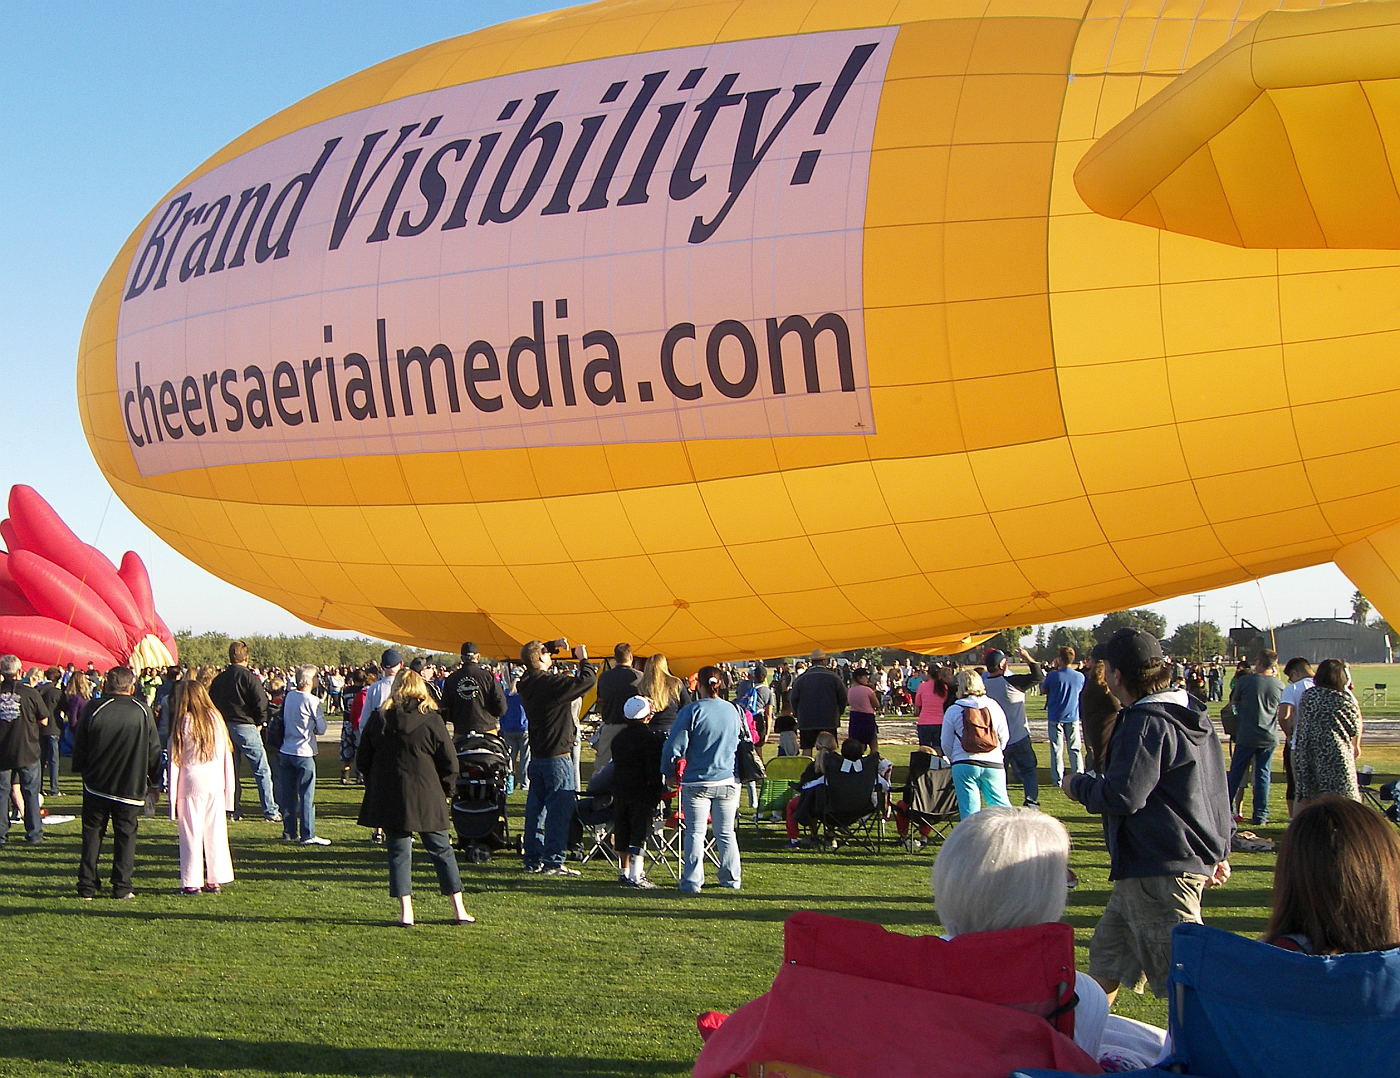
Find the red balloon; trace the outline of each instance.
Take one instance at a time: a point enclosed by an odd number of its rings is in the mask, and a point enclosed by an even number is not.
[[[37,613],[63,624],[69,625],[115,654],[125,654],[127,646],[126,631],[116,615],[92,587],[84,583],[66,569],[27,549],[22,549],[11,554],[9,560],[10,571]]]
[[[91,587],[116,616],[124,629],[124,647],[133,648],[148,632],[136,602],[109,559],[74,534],[45,500],[32,488],[25,485],[14,485],[9,494],[10,533],[5,533],[4,524],[0,522],[0,535],[4,535],[12,553],[18,548],[31,551],[62,567]]]
[[[70,662],[83,667],[90,661],[104,670],[121,664],[121,660],[100,644],[69,626],[50,618],[38,616],[26,617],[0,616],[0,651],[26,657],[37,665],[52,665],[63,666]]]

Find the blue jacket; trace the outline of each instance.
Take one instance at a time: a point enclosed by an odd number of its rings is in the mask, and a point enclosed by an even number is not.
[[[1112,880],[1191,873],[1209,876],[1217,864],[1228,859],[1233,826],[1221,747],[1204,705],[1182,692],[1166,692],[1145,698],[1120,712],[1107,749],[1103,777],[1082,774],[1072,777],[1071,793],[1089,812],[1102,814]]]
[[[684,784],[736,782],[736,756],[743,716],[733,704],[720,698],[703,698],[685,705],[680,711],[669,732],[662,756],[661,773],[669,777],[675,774],[677,762],[683,757],[686,761]]]

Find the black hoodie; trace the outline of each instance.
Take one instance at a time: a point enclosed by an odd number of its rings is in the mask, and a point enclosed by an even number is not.
[[[1072,779],[1071,794],[1091,812],[1102,814],[1111,864],[1110,879],[1190,874],[1210,875],[1217,864],[1228,859],[1233,826],[1221,747],[1205,705],[1179,691],[1146,698],[1120,712],[1106,751],[1103,776],[1077,775]]]

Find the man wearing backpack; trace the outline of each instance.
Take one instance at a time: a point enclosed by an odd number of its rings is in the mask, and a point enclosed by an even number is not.
[[[997,701],[987,695],[982,676],[972,669],[957,673],[954,690],[957,700],[944,711],[941,742],[944,754],[949,759],[961,817],[965,819],[985,806],[1011,807],[1006,791],[1004,753],[1009,735],[1006,717]]]
[[[1205,705],[1180,689],[1171,690],[1172,672],[1155,637],[1139,629],[1124,628],[1094,650],[1094,658],[1103,660],[1106,685],[1123,705],[1107,747],[1101,775],[1069,774],[1061,785],[1067,797],[1102,815],[1113,889],[1090,943],[1090,975],[1105,989],[1111,1003],[1121,984],[1140,992],[1144,980],[1159,999],[1166,996],[1173,926],[1182,922],[1201,923],[1201,897],[1205,888],[1224,884],[1230,876],[1228,857],[1233,827],[1221,747]]]
[[[736,686],[736,701],[740,710],[748,713],[757,732],[756,745],[761,746],[766,744],[773,716],[775,699],[773,691],[768,682],[768,669],[759,662],[750,669],[748,678]]]

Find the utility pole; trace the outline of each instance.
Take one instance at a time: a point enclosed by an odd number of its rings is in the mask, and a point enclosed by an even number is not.
[[[1198,662],[1203,661],[1204,657],[1202,653],[1202,627],[1201,623],[1202,607],[1204,596],[1199,594],[1196,596],[1197,604],[1197,648],[1195,657]]]
[[[1235,622],[1235,628],[1240,627],[1240,620],[1239,613],[1242,608],[1242,604],[1237,601],[1232,606],[1232,610]]]

